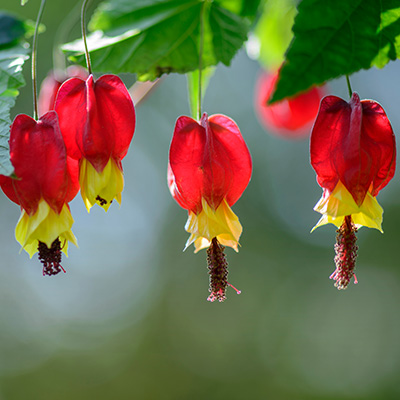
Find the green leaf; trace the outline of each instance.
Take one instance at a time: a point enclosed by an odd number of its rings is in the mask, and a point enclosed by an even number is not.
[[[13,171],[9,158],[9,148],[8,143],[11,123],[10,114],[10,109],[14,106],[16,98],[19,95],[18,88],[25,85],[25,82],[22,73],[22,67],[25,61],[29,58],[27,54],[28,50],[21,45],[17,45],[6,49],[0,49],[0,174],[5,175],[11,175]]]
[[[258,60],[264,69],[274,71],[280,67],[284,60],[285,53],[293,37],[292,27],[296,13],[295,0],[268,0],[265,5],[261,16],[257,23],[254,32],[256,39],[257,37],[259,47],[258,52]]]
[[[249,17],[252,22],[255,18],[258,10],[260,6],[261,0],[219,0],[218,2],[220,6],[240,16]]]
[[[36,22],[32,20],[25,20],[24,22],[23,20],[25,32],[25,39],[33,38],[34,35]],[[46,26],[42,23],[39,25],[38,32],[40,34],[46,31]]]
[[[381,17],[381,21],[378,32],[381,42],[379,52],[373,60],[372,65],[382,68],[391,60],[395,60],[396,58],[400,58],[400,6],[398,0],[393,0],[389,1],[387,0],[382,3],[386,8],[382,10]]]
[[[228,66],[229,66],[231,60],[247,38],[247,32],[249,28],[241,18],[212,2],[211,10],[209,18],[210,26],[211,28],[215,55],[217,60]]]
[[[239,15],[243,16],[248,17],[251,19],[249,20],[254,20],[257,15],[259,8],[260,8],[261,0],[243,0],[242,4],[242,8],[239,14]]]
[[[24,22],[10,15],[0,11],[0,48],[15,42],[19,39],[24,36],[26,30]]]
[[[199,64],[200,15],[204,6],[204,29],[203,68],[222,62],[228,66],[230,61],[246,39],[249,27],[248,18],[241,17],[220,6],[217,0],[211,3],[203,0],[189,0],[184,2],[180,0],[114,0],[103,3],[95,13],[88,27],[95,32],[87,37],[93,69],[97,71],[119,73],[127,72],[136,73],[138,80],[152,80],[166,73],[174,72],[183,73],[196,70]],[[83,44],[81,40],[63,46],[73,62],[84,64],[84,51]],[[243,2],[238,0],[232,0],[232,4]]]
[[[21,6],[23,6],[30,0],[21,0]]]
[[[293,31],[295,37],[288,51],[275,92],[270,101],[272,103],[296,94],[309,88],[314,84],[321,84],[329,79],[351,74],[361,69],[369,69],[373,64],[381,67],[400,56],[400,6],[398,0],[303,0],[299,5]]]

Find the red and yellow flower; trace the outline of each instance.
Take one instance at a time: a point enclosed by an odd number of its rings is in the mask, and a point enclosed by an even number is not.
[[[189,216],[185,228],[190,235],[185,248],[194,243],[196,253],[201,249],[208,247],[208,257],[211,280],[211,293],[209,300],[213,301],[217,299],[222,302],[225,298],[227,265],[223,251],[223,246],[229,246],[238,252],[239,238],[242,232],[242,227],[237,217],[230,208],[240,197],[247,186],[251,177],[252,165],[251,157],[247,147],[237,126],[233,120],[223,115],[214,115],[209,118],[205,112],[199,122],[185,115],[177,119],[170,149],[168,172],[168,183],[172,196],[184,209],[188,210]]]
[[[43,81],[41,85],[38,100],[38,112],[40,116],[51,110],[54,110],[57,93],[63,82],[72,77],[78,77],[82,79],[87,79],[89,73],[83,67],[76,65],[72,65],[67,68],[66,72],[60,71],[55,70],[50,72]]]
[[[267,103],[272,94],[275,90],[279,76],[279,72],[273,74],[263,71],[258,78],[255,89],[255,109],[259,120],[266,130],[284,138],[291,139],[297,139],[309,136],[310,130],[317,115],[321,99],[326,94],[325,87],[314,87],[292,98],[282,100],[269,106]]]
[[[112,75],[105,75],[96,80],[91,74],[86,81],[78,78],[72,78],[63,83],[58,93],[55,108],[59,116],[60,126],[67,148],[68,155],[79,161],[79,180],[81,188],[81,194],[88,211],[96,202],[107,211],[111,203],[115,198],[121,204],[121,194],[124,184],[123,173],[121,161],[126,155],[134,133],[135,125],[135,112],[132,100],[125,86],[119,77]]]
[[[382,218],[383,210],[375,198],[379,192],[391,180],[395,173],[396,157],[395,137],[389,120],[380,104],[371,100],[360,100],[358,93],[354,93],[349,103],[335,96],[327,96],[322,100],[319,112],[312,131],[310,149],[312,166],[316,172],[319,185],[323,188],[323,195],[314,209],[323,215],[313,229],[331,222],[339,228],[336,247],[336,269],[331,277],[336,281],[335,285],[340,289],[346,288],[354,273],[356,255],[355,234],[357,228],[364,226],[377,229],[382,232]]]
[[[39,257],[43,263],[43,274],[52,275],[61,271],[61,251],[67,254],[68,242],[77,245],[77,241],[71,230],[73,221],[68,204],[75,196],[79,189],[77,174],[77,163],[73,160],[67,158],[66,150],[59,127],[57,115],[53,110],[44,115],[37,121],[26,115],[18,115],[11,126],[10,139],[10,158],[15,172],[16,178],[0,176],[0,185],[5,194],[14,202],[21,206],[22,213],[15,230],[16,238],[23,248],[31,257],[39,250]]]

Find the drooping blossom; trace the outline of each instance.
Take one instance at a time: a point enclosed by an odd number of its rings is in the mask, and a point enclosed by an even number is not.
[[[10,157],[16,177],[0,176],[0,185],[7,197],[20,206],[22,212],[15,231],[16,239],[31,257],[39,251],[39,259],[43,262],[43,275],[54,275],[61,271],[61,251],[67,254],[68,242],[77,245],[77,241],[71,230],[73,222],[68,203],[74,198],[79,189],[77,170],[77,162],[68,158],[62,136],[60,131],[56,112],[51,111],[43,115],[38,121],[26,115],[20,114],[13,121],[10,134]]]
[[[88,75],[87,70],[80,66],[76,65],[73,65],[68,67],[66,71],[50,71],[46,78],[43,81],[41,85],[38,100],[38,111],[40,116],[51,110],[54,110],[56,97],[59,89],[63,82],[72,77],[78,77],[82,79],[87,79]]]
[[[209,117],[204,113],[200,122],[186,116],[181,116],[176,123],[170,149],[168,171],[168,184],[173,197],[189,214],[185,229],[190,235],[186,243],[186,248],[193,243],[195,247],[195,252],[208,247],[208,265],[210,276],[210,288],[211,294],[207,300],[213,301],[217,299],[222,302],[225,298],[226,286],[230,285],[227,281],[227,263],[223,250],[226,245],[238,251],[239,239],[242,232],[242,226],[231,208],[240,197],[247,186],[251,177],[252,163],[249,151],[235,122],[226,116],[222,115],[213,115]]]
[[[92,74],[87,79],[73,78],[69,79],[60,87],[57,97],[55,108],[59,116],[60,126],[67,148],[68,155],[79,161],[79,180],[81,188],[81,194],[88,212],[93,205],[97,203],[107,211],[114,198],[121,204],[121,195],[124,184],[123,173],[121,161],[126,155],[134,133],[135,125],[135,112],[133,103],[125,86],[119,77],[114,75],[104,75],[95,80]]]
[[[285,99],[271,105],[266,104],[275,89],[279,74],[278,72],[273,74],[263,71],[260,75],[256,83],[255,92],[255,108],[257,116],[260,122],[267,131],[288,139],[300,139],[309,136],[312,125],[318,112],[320,102],[325,94],[325,87],[314,87],[303,93],[289,99]]]
[[[396,157],[395,137],[389,120],[380,104],[372,100],[360,100],[358,93],[354,93],[349,103],[336,96],[327,96],[322,100],[320,109],[311,134],[311,163],[317,175],[317,181],[323,189],[323,194],[314,209],[323,215],[313,229],[331,222],[339,228],[335,247],[336,253],[335,261],[336,269],[330,277],[335,280],[335,286],[339,289],[346,288],[354,274],[357,247],[355,243],[355,231],[363,226],[377,229],[382,232],[382,218],[383,210],[376,200],[378,193],[391,180],[395,173]]]

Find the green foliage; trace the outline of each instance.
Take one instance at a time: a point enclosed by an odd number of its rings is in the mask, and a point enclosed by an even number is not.
[[[220,6],[240,16],[244,17],[248,17],[250,22],[253,22],[257,14],[258,10],[260,6],[261,0],[223,0],[219,0],[218,2]]]
[[[27,49],[18,43],[29,30],[29,26],[22,21],[10,15],[4,13],[0,13],[0,174],[5,175],[11,175],[14,170],[9,160],[9,148],[8,141],[11,122],[10,115],[10,111],[14,104],[19,93],[18,88],[24,86],[25,82],[22,73],[22,67],[25,61],[28,57],[27,53]]]
[[[367,69],[374,65],[381,67],[400,56],[400,6],[398,0],[356,0],[352,1],[344,0],[303,0],[298,7],[298,11],[293,28],[294,39],[286,57],[276,91],[271,99],[271,103],[305,90],[314,84],[321,84],[329,79],[351,74],[361,69]]]
[[[249,15],[249,6],[244,6],[245,1],[233,0],[229,3],[246,16],[237,14],[223,7],[224,1],[215,1],[191,0],[183,2],[179,0],[142,0],[133,2],[129,0],[116,0],[102,3],[95,13],[88,27],[94,32],[87,38],[93,69],[99,71],[111,71],[115,73],[129,72],[136,73],[139,80],[152,80],[166,73],[174,72],[183,73],[196,70],[199,64],[200,17],[204,6],[204,36],[203,67],[215,65],[220,62],[229,65],[236,52],[241,48],[247,37],[251,19]],[[84,65],[83,42],[79,40],[63,46],[73,61]],[[260,1],[251,1],[252,11]]]
[[[211,10],[209,17],[209,21],[212,33],[214,52],[217,61],[229,66],[231,60],[243,44],[244,41],[247,37],[248,26],[242,23],[242,19],[234,14],[212,2]]]
[[[378,32],[381,43],[378,54],[371,63],[379,68],[383,67],[391,60],[395,60],[396,58],[400,58],[400,4],[398,0],[389,0],[382,2],[383,6],[381,16],[381,21]]]
[[[294,0],[268,0],[265,5],[261,16],[255,28],[254,32],[259,44],[259,55],[258,59],[260,63],[265,69],[272,70],[276,70],[280,67],[284,60],[285,53],[293,37],[292,28],[296,11]]]
[[[20,38],[25,34],[25,27],[24,23],[20,20],[6,13],[0,12],[0,47],[6,46],[11,44],[16,41]]]
[[[0,174],[5,175],[11,175],[14,170],[9,160],[9,150],[8,141],[11,122],[10,115],[10,109],[14,106],[16,98],[19,95],[18,88],[25,85],[25,82],[22,73],[22,66],[27,58],[28,60],[27,49],[19,45],[7,48],[0,47]]]

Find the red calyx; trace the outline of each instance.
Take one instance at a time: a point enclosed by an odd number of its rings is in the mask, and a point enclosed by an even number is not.
[[[271,74],[264,71],[258,78],[255,89],[255,109],[259,120],[266,130],[288,139],[298,139],[308,136],[313,122],[318,112],[321,99],[325,95],[325,91],[323,87],[315,87],[292,98],[283,100],[271,105],[266,104],[268,101],[275,89],[277,81],[279,77],[279,73]]]
[[[63,82],[72,77],[78,77],[83,79],[87,79],[88,73],[84,68],[76,65],[71,65],[73,66],[68,67],[66,72],[51,71],[44,80],[41,85],[38,100],[38,106],[39,116],[40,116],[51,110],[54,110],[56,98],[59,89]]]
[[[17,180],[9,177],[0,176],[0,184],[5,194],[13,201],[18,204],[31,216],[36,210],[39,202],[42,197],[54,211],[60,213],[64,204],[72,200],[78,192],[79,187],[76,162],[67,159],[66,151],[62,136],[60,131],[56,112],[50,111],[36,121],[27,115],[21,114],[16,117],[11,125],[10,140],[10,154],[11,162],[14,167]]]
[[[133,136],[135,127],[135,112],[132,100],[125,86],[119,77],[114,75],[104,75],[95,81],[91,74],[86,81],[78,78],[72,78],[63,83],[58,93],[55,108],[59,116],[60,126],[67,148],[68,154],[75,159],[86,158],[98,172],[102,171],[112,156],[118,164],[126,154]]]
[[[210,206],[216,209],[225,197],[231,207],[240,197],[247,186],[251,176],[252,166],[251,156],[239,130],[234,121],[225,115],[214,115],[209,117],[204,113],[200,123],[189,117],[183,116],[177,119],[170,149],[168,181],[171,193],[180,206],[197,214],[202,210],[201,202],[202,196]]]
[[[352,97],[349,103],[336,96],[327,96],[322,100],[320,109],[312,131],[310,147],[311,163],[317,175],[317,181],[322,188],[333,191],[339,179],[351,194],[357,204],[362,205],[368,189],[374,197],[391,180],[395,173],[396,150],[394,134],[390,122],[383,109],[377,102],[370,100],[361,101],[357,93],[353,93]]]

